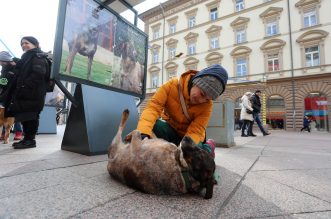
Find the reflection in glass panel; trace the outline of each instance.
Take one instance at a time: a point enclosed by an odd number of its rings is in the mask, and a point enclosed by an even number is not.
[[[313,131],[327,131],[329,130],[328,117],[328,102],[327,97],[319,92],[312,92],[305,98],[304,102],[305,104],[304,115],[308,116],[310,120],[313,120],[310,124],[312,132]]]

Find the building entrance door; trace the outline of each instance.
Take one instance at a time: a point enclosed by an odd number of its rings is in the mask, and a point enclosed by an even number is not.
[[[285,116],[285,105],[284,98],[278,95],[273,95],[269,97],[267,101],[267,124],[273,129],[284,129],[286,121]]]

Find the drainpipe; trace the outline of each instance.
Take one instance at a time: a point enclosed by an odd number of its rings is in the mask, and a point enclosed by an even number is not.
[[[165,36],[165,18],[164,9],[161,2],[160,3],[160,7],[162,12],[163,20],[163,28],[162,43],[163,44],[162,47],[162,59],[161,66],[162,64],[161,69],[161,85],[163,85],[164,69],[164,52]]]
[[[292,36],[291,22],[290,7],[290,0],[287,0],[288,16],[289,37],[290,51],[291,69],[291,78],[292,96],[292,101],[293,113],[292,117],[293,123],[293,130],[296,131],[296,123],[295,119],[296,115],[295,95],[295,85],[294,76],[293,53]]]

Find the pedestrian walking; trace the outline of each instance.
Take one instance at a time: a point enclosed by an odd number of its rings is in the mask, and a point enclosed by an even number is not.
[[[254,122],[255,120],[259,128],[263,135],[264,136],[271,134],[267,132],[264,128],[261,122],[259,114],[260,114],[261,107],[261,103],[260,99],[261,91],[257,89],[250,99],[251,103],[252,103],[253,111],[253,122],[251,126],[249,127],[252,129],[248,131],[253,135],[256,136],[252,131]]]
[[[253,109],[251,105],[250,99],[252,95],[252,93],[251,92],[247,92],[242,96],[241,101],[241,107],[240,120],[242,120],[243,121],[241,129],[242,133],[241,135],[242,137],[246,137],[251,136],[252,133],[250,133],[251,128],[253,119],[253,114],[252,116],[253,110]],[[247,133],[244,132],[247,130]]]
[[[309,133],[311,129],[310,128],[310,124],[312,120],[307,116],[304,116],[303,121],[303,127],[301,129],[301,133],[303,130],[307,130]]]

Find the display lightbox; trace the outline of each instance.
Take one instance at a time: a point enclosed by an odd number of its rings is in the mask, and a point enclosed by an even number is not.
[[[145,90],[147,59],[147,46],[148,40],[146,34],[124,19],[109,7],[96,0],[64,0],[59,2],[59,10],[53,60],[52,78],[77,83],[113,90],[142,98],[145,94]]]

